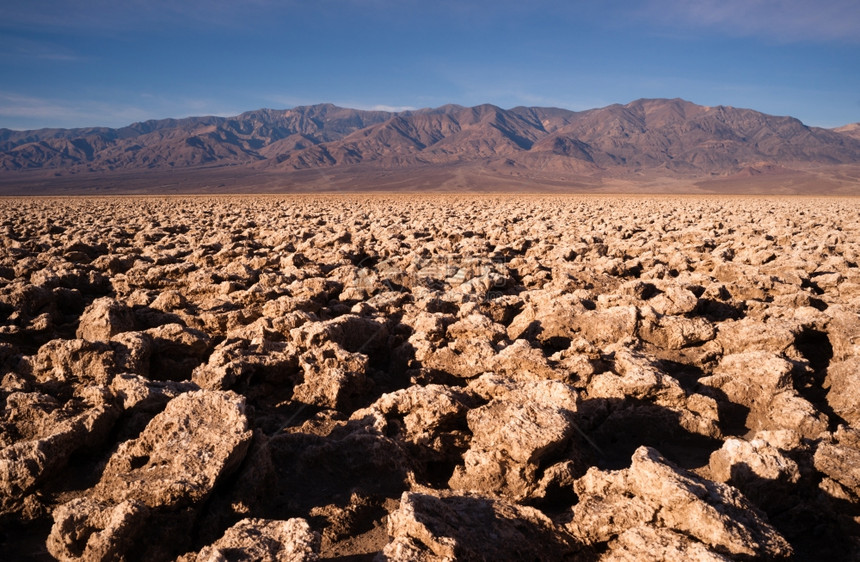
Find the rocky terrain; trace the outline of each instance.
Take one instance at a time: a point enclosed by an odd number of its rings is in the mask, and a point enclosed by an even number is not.
[[[651,183],[650,189],[665,190],[666,180],[727,181],[727,185],[703,186],[707,190],[735,192],[734,180],[743,180],[742,193],[857,193],[860,186],[860,144],[855,123],[835,129],[811,127],[792,117],[767,115],[750,109],[702,106],[679,99],[644,99],[583,111],[536,107],[501,108],[488,104],[472,107],[452,105],[401,112],[364,111],[323,104],[281,110],[261,109],[230,117],[195,117],[149,121],[120,128],[47,129],[28,131],[0,130],[0,194],[60,194],[70,187],[77,193],[94,193],[94,187],[126,193],[223,190],[230,193],[301,189],[308,191],[348,189],[423,190],[424,184],[443,189],[495,189],[512,183],[518,191],[603,188],[630,193],[631,186],[616,182]],[[194,171],[180,180],[173,176],[176,171]],[[139,176],[146,177],[139,187],[132,185]]]
[[[0,199],[0,550],[6,560],[523,560],[856,560],[860,553],[860,201],[853,199],[424,196],[36,199]]]

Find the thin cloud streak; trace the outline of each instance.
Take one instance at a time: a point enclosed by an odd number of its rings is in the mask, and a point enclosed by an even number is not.
[[[785,42],[810,41],[842,41],[854,43],[860,42],[860,4],[855,0],[821,0],[815,3],[804,0],[649,0],[643,9],[637,11],[637,17],[643,17],[669,27],[676,27],[679,23],[689,27],[710,29],[730,35],[741,36],[758,36]]]
[[[189,99],[171,100],[158,96],[140,94],[140,104],[119,104],[100,101],[72,102],[65,100],[22,95],[17,93],[0,91],[0,118],[7,123],[6,128],[30,129],[37,128],[77,128],[83,126],[118,128],[142,121],[172,117],[177,118],[206,115],[225,116],[238,115],[239,111],[212,110],[216,106],[212,101]]]
[[[29,61],[33,60],[69,63],[74,62],[83,62],[89,59],[71,49],[51,42],[33,40],[15,37],[6,37],[0,49],[0,57],[5,57],[19,61]]]
[[[366,109],[373,111],[380,111],[393,113],[397,113],[407,111],[413,111],[419,109],[413,106],[403,105],[392,105],[378,104],[372,106]],[[363,107],[359,107],[356,109],[363,109]]]

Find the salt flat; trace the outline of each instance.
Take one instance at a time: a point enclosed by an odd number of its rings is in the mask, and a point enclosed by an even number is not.
[[[0,521],[0,551],[40,558],[202,560],[239,553],[249,558],[425,560],[450,559],[609,559],[856,558],[860,553],[860,342],[860,199],[680,196],[432,195],[341,195],[42,198],[0,198]]]

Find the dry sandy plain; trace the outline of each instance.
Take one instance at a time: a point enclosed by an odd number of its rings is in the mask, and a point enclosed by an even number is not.
[[[352,196],[0,199],[0,547],[5,559],[118,560],[725,560],[748,559],[857,560],[860,547],[860,199],[832,198],[356,195]]]

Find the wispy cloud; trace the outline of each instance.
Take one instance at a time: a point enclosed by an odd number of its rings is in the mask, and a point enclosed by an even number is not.
[[[0,92],[0,125],[10,128],[55,127],[76,127],[85,125],[100,126],[119,126],[148,118],[148,112],[142,108],[134,106],[95,102],[77,102],[60,99],[53,99],[23,95],[7,92]]]
[[[19,27],[103,30],[118,28],[138,27],[142,24],[163,23],[173,23],[187,25],[194,23],[214,24],[228,26],[257,18],[267,13],[287,13],[294,0],[245,0],[238,2],[231,0],[126,0],[119,2],[112,0],[88,0],[84,2],[70,2],[66,0],[28,0],[24,2],[7,2],[0,6],[0,25]]]
[[[68,47],[47,41],[38,41],[21,37],[6,36],[0,48],[0,57],[6,57],[21,61],[29,61],[36,60],[68,63],[85,61],[86,58]]]
[[[417,109],[416,107],[407,105],[392,105],[379,104],[366,108],[372,111],[380,111],[396,113],[406,111],[412,111]]]
[[[638,25],[649,22],[671,27],[710,28],[737,35],[760,35],[784,41],[808,40],[860,42],[860,3],[855,0],[681,0],[646,0],[636,4],[619,0],[562,3],[540,0],[524,3],[511,0],[440,0],[424,3],[413,0],[245,0],[125,0],[88,0],[84,2],[70,2],[66,0],[28,0],[24,2],[4,2],[0,7],[0,26],[50,28],[115,30],[149,24],[202,25],[228,28],[258,26],[275,21],[289,22],[296,13],[321,15],[339,10],[351,9],[380,18],[395,20],[429,17],[444,18],[448,26],[478,28],[491,24],[536,14],[554,14],[556,18],[573,22],[585,19],[603,25],[615,25],[619,19]]]
[[[410,111],[418,109],[416,105],[370,103],[353,100],[343,99],[332,99],[307,97],[287,96],[276,94],[270,94],[261,97],[264,104],[272,106],[276,108],[290,108],[307,105],[311,105],[328,102],[338,106],[347,108],[371,111],[382,111],[395,113],[405,111]]]
[[[239,111],[219,110],[219,104],[210,100],[188,98],[176,99],[168,99],[162,96],[143,94],[138,96],[135,103],[117,103],[102,101],[81,101],[31,96],[10,92],[0,91],[0,127],[19,129],[27,129],[45,127],[60,127],[71,128],[89,126],[98,126],[121,127],[139,121],[169,117],[182,117],[198,115],[216,115],[225,116],[238,114]]]
[[[804,41],[837,41],[860,42],[860,3],[855,0],[820,0],[813,2],[806,0],[649,0],[643,9],[637,11],[636,16],[643,17],[670,27],[679,26],[714,29],[725,33],[742,36],[761,36],[785,42]]]

